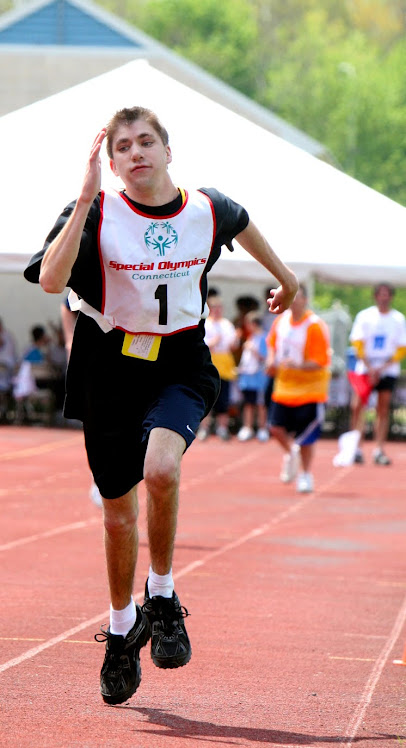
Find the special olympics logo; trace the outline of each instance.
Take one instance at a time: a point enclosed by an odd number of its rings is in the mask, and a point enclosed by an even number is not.
[[[176,248],[178,241],[178,235],[176,231],[168,221],[157,221],[151,223],[144,235],[144,240],[147,248],[153,251],[156,256],[163,257],[171,250]]]

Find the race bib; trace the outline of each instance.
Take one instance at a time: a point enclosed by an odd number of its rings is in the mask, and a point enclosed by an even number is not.
[[[128,356],[150,361],[157,361],[162,336],[147,334],[134,334],[126,333],[124,339],[122,350],[122,354]]]

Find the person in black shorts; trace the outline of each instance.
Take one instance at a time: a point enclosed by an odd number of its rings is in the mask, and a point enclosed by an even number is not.
[[[188,615],[173,589],[172,560],[176,530],[181,457],[194,439],[201,420],[211,409],[218,394],[219,378],[204,340],[204,320],[206,316],[207,274],[220,255],[222,245],[236,240],[277,278],[281,285],[269,298],[270,311],[278,315],[289,306],[297,290],[297,278],[275,254],[243,208],[213,188],[186,191],[175,186],[167,170],[172,158],[167,132],[154,113],[141,107],[120,110],[94,140],[79,198],[64,209],[42,248],[25,269],[26,280],[40,283],[45,292],[58,293],[69,287],[71,309],[79,311],[68,368],[65,417],[82,420],[89,464],[103,499],[106,559],[111,601],[109,627],[95,637],[107,644],[100,680],[101,695],[108,704],[124,703],[137,689],[141,679],[139,651],[151,637],[151,657],[158,668],[175,668],[187,664],[192,652],[183,619]],[[137,554],[137,485],[143,478],[146,486],[150,568],[142,607],[135,604],[132,596]],[[101,190],[100,149],[105,138],[112,171],[126,186],[122,191]]]

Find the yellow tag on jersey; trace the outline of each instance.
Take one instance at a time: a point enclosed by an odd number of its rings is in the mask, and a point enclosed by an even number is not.
[[[128,356],[150,361],[157,361],[162,336],[149,334],[134,334],[126,333],[124,339],[122,350],[122,354]]]

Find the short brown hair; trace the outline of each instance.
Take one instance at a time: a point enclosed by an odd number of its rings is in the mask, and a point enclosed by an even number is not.
[[[395,289],[392,285],[392,284],[385,282],[381,282],[377,284],[376,284],[373,290],[373,292],[374,298],[382,288],[386,288],[391,298],[395,295]]]
[[[135,106],[131,108],[124,108],[116,112],[109,122],[106,127],[106,147],[109,158],[113,158],[113,151],[112,149],[114,136],[118,128],[122,125],[129,125],[140,119],[144,120],[150,124],[159,136],[166,147],[169,143],[169,139],[168,132],[161,123],[156,115],[152,110],[139,106]]]
[[[260,326],[262,327],[263,321],[261,317],[261,315],[259,315],[257,311],[250,311],[245,315],[244,320],[245,321],[255,325]]]
[[[308,293],[307,288],[303,283],[299,283],[298,288],[298,289],[307,300],[308,297]]]

